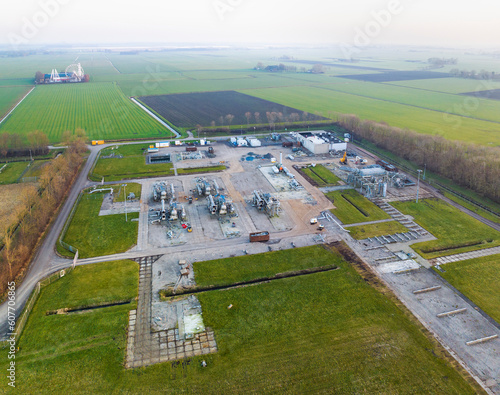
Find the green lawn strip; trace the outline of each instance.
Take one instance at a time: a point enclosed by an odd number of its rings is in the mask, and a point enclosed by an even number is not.
[[[339,178],[328,169],[326,168],[322,165],[316,165],[316,166],[312,168],[312,171],[318,175],[325,182],[329,185],[336,185],[341,179]]]
[[[322,246],[312,246],[299,249],[287,250],[271,252],[257,255],[248,255],[237,257],[230,259],[219,259],[211,261],[197,262],[193,263],[195,274],[196,282],[198,286],[225,285],[266,277],[270,277],[278,273],[282,273],[299,270],[324,266],[333,265],[342,260],[341,255],[327,254]]]
[[[496,223],[500,223],[500,217],[492,214],[479,207],[474,205],[463,199],[451,193],[447,192],[443,192],[443,195],[449,199],[459,204],[464,207],[488,220],[492,221]]]
[[[12,163],[7,163],[5,168],[5,163],[0,163],[0,169],[4,167],[0,174],[0,184],[4,185],[5,184],[11,184],[16,182],[18,178],[22,175],[23,171],[26,169],[30,162],[10,162]]]
[[[318,176],[312,169],[313,168],[310,167],[306,168],[302,168],[301,171],[303,173],[316,183],[318,187],[322,187],[327,185],[325,181]]]
[[[385,222],[352,227],[345,228],[350,231],[350,235],[355,239],[359,240],[377,236],[392,235],[396,233],[403,233],[408,231],[408,229],[397,221],[391,221],[389,222]]]
[[[146,164],[146,157],[142,156],[126,156],[122,158],[113,158],[99,159],[93,171],[93,176],[101,181],[101,177],[105,177],[105,181],[118,181],[124,179],[153,176],[171,175],[173,165],[170,163],[166,163]]]
[[[497,281],[500,270],[500,255],[493,255],[484,257],[450,263],[441,266],[446,272],[435,271],[476,304],[494,319],[500,323],[500,291]]]
[[[177,171],[178,174],[187,174],[206,173],[213,172],[222,171],[226,169],[226,166],[222,165],[218,166],[201,167],[195,168],[178,168]]]
[[[125,202],[125,192],[128,198],[131,192],[135,194],[135,199],[140,199],[141,197],[142,185],[137,183],[127,183],[125,188],[120,184],[109,186],[114,188],[114,195],[113,202]],[[106,184],[106,188],[108,187]]]
[[[500,233],[441,200],[437,199],[420,200],[418,204],[413,201],[409,202],[391,202],[393,206],[405,214],[411,215],[418,224],[435,236],[438,240],[429,241],[412,245],[415,250],[425,258],[428,259],[496,246],[500,245]]]
[[[113,215],[99,216],[100,208],[102,204],[104,193],[95,193],[91,195],[84,194],[76,210],[73,218],[64,237],[63,241],[71,245],[79,250],[79,257],[85,258],[110,254],[124,252],[131,248],[137,242],[138,226],[138,222],[131,220],[139,217],[139,213],[128,213],[128,222],[125,222],[125,214],[117,214]]]
[[[43,292],[28,323],[16,359],[16,369],[23,374],[15,389],[23,393],[53,393],[54,388],[67,393],[111,393],[126,392],[158,394],[168,392],[220,394],[225,393],[410,393],[449,393],[474,394],[474,390],[443,357],[442,351],[393,302],[362,279],[350,265],[324,249],[318,258],[339,263],[341,270],[281,280],[256,286],[199,294],[205,324],[214,330],[218,348],[218,353],[188,359],[179,363],[163,363],[144,368],[127,370],[123,368],[126,345],[127,306],[112,307],[83,314],[44,316],[38,306],[48,296]],[[5,368],[8,362],[6,357],[0,359],[0,368]],[[264,263],[272,254],[265,254],[260,257]],[[201,368],[201,359],[207,362],[207,368]],[[67,371],[73,373],[68,381]]]
[[[332,201],[336,208],[330,211],[345,224],[368,222],[385,219],[390,219],[390,216],[370,201],[353,189],[337,191],[327,193],[326,196]]]

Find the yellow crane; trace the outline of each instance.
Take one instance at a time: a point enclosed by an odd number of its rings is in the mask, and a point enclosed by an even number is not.
[[[344,165],[347,164],[347,149],[344,153],[343,157],[340,159],[340,163]]]

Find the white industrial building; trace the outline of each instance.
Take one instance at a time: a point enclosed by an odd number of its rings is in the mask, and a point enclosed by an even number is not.
[[[304,132],[292,133],[292,137],[302,144],[302,146],[314,154],[326,154],[330,151],[345,151],[347,148],[347,143],[336,137],[335,137],[333,133],[324,131],[312,131],[308,132]]]

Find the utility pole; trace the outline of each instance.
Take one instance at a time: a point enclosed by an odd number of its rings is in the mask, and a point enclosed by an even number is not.
[[[126,188],[127,184],[123,184],[122,186],[124,187],[124,201],[125,213],[126,223],[127,221],[127,212],[126,199],[127,201]],[[417,194],[417,202],[418,200],[418,192]]]
[[[417,170],[418,174],[417,183],[417,188],[416,203],[418,203],[419,195],[419,185],[420,173],[423,171],[419,169]]]

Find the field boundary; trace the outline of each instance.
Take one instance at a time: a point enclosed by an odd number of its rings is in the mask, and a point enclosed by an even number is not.
[[[9,111],[4,117],[0,119],[0,124],[6,120],[11,114],[21,103],[35,88],[35,85],[29,92],[25,94],[23,98]]]
[[[76,262],[77,256],[76,256],[71,266],[67,268],[59,270],[47,276],[41,280],[37,282],[35,287],[28,299],[21,314],[16,322],[15,328],[14,332],[16,337],[16,344],[18,343],[26,324],[30,314],[39,296],[42,289],[56,281],[66,275],[72,272],[75,266]]]
[[[149,115],[159,122],[161,124],[164,126],[174,134],[176,138],[180,138],[181,134],[175,130],[175,129],[162,119],[160,118],[147,108],[140,102],[136,99],[132,97],[131,96],[130,100],[137,105],[142,109]]]

